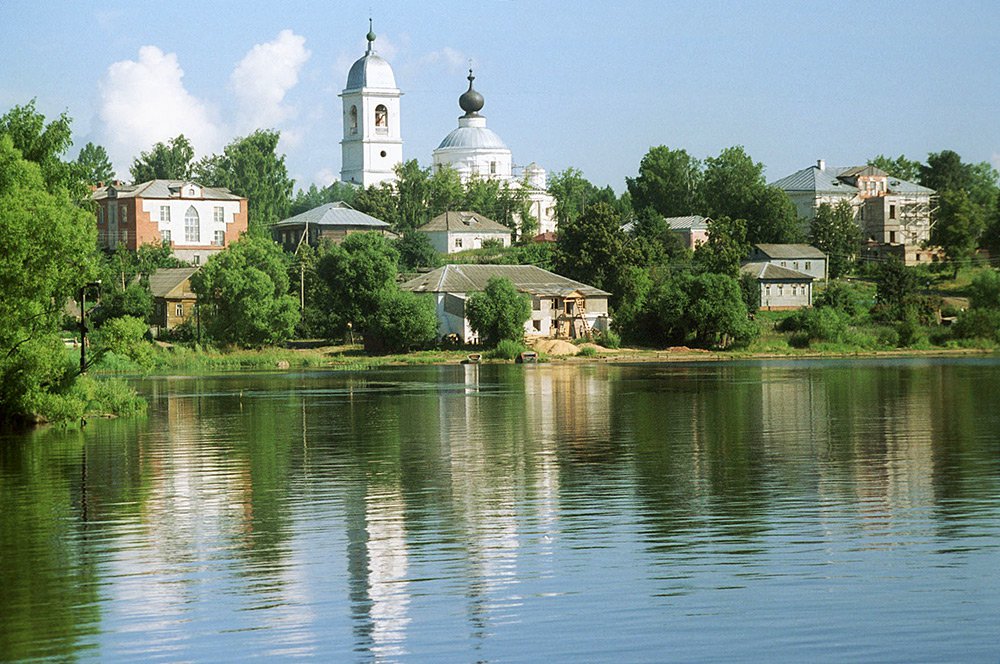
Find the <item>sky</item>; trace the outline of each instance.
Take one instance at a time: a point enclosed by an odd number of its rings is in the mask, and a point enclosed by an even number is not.
[[[200,156],[220,152],[227,143],[260,127],[280,130],[287,168],[299,187],[328,184],[340,175],[341,99],[349,66],[364,53],[369,17],[373,18],[377,51],[390,62],[403,95],[401,111],[404,157],[429,167],[432,151],[456,125],[470,59],[486,103],[482,113],[512,151],[515,166],[536,162],[551,174],[573,166],[598,186],[611,185],[620,193],[650,146],[681,147],[700,160],[738,144],[763,165],[769,182],[824,159],[830,166],[858,165],[879,154],[924,160],[929,152],[953,149],[966,161],[1000,163],[1000,1],[829,2],[778,1],[566,2],[507,0],[452,2],[241,2],[231,1],[150,3],[137,0],[0,0],[0,113],[35,98],[38,110],[52,118],[65,111],[73,120],[74,154],[89,141],[106,146],[120,178],[128,180],[128,165],[142,151],[183,132]]]

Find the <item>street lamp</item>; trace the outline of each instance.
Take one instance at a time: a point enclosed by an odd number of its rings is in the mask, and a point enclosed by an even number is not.
[[[80,326],[81,343],[80,362],[80,375],[85,374],[87,366],[86,359],[86,336],[87,332],[86,321],[86,293],[88,288],[101,287],[101,279],[96,281],[86,283],[80,290],[81,317]]]

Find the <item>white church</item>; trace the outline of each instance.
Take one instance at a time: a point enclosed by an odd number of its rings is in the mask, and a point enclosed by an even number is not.
[[[343,101],[342,181],[364,187],[395,180],[394,167],[403,161],[403,145],[401,134],[400,101],[402,93],[398,87],[390,64],[374,50],[376,35],[370,30],[367,36],[368,46],[364,55],[353,64],[349,72],[346,86],[340,95]],[[524,168],[522,177],[515,177],[512,153],[499,136],[486,126],[486,117],[480,114],[485,102],[483,96],[473,88],[474,77],[470,68],[468,89],[459,98],[460,108],[465,112],[458,120],[458,126],[445,137],[432,155],[433,169],[439,169],[447,166],[456,170],[463,182],[475,177],[494,179],[507,183],[512,187],[526,186],[539,233],[556,232],[555,199],[546,189],[546,171],[532,162]]]

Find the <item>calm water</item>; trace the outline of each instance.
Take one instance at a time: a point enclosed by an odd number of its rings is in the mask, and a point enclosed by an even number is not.
[[[998,661],[1000,649],[1000,361],[975,359],[613,366],[458,366],[342,372],[148,379],[137,384],[150,400],[149,416],[134,421],[93,421],[81,432],[46,431],[0,438],[0,659],[191,661],[307,657],[330,661]]]

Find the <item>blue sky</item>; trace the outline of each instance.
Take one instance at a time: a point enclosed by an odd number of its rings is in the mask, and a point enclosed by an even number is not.
[[[341,92],[349,65],[364,52],[369,13],[374,17],[378,51],[391,61],[401,90],[404,156],[429,166],[432,150],[456,124],[468,59],[472,59],[488,122],[513,151],[515,165],[537,162],[551,172],[574,166],[595,183],[622,190],[649,146],[664,144],[703,158],[738,143],[765,166],[769,182],[823,158],[831,165],[858,164],[879,153],[924,159],[928,152],[954,148],[966,161],[1000,161],[1000,2],[723,2],[547,3],[519,1],[466,2],[294,3],[82,1],[37,2],[4,0],[0,4],[0,112],[36,97],[39,110],[52,117],[65,110],[74,118],[75,151],[89,140],[106,146],[124,178],[132,156],[181,132],[192,138],[199,154],[211,153],[261,124],[282,130],[287,167],[299,186],[326,182],[340,171]]]

